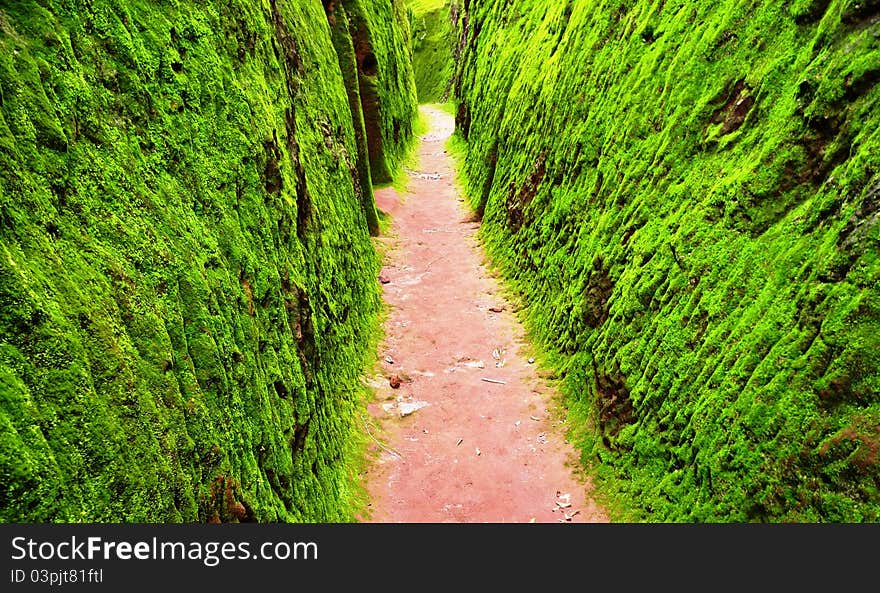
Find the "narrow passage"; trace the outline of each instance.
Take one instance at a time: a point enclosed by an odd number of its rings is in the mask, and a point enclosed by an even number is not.
[[[382,280],[389,311],[380,356],[383,373],[374,380],[377,398],[369,410],[381,429],[377,436],[376,457],[367,474],[367,487],[371,497],[370,522],[605,522],[606,514],[589,497],[590,483],[579,473],[575,449],[565,441],[565,425],[552,390],[521,350],[525,334],[487,266],[475,235],[477,229],[455,187],[453,163],[443,146],[454,129],[453,118],[437,108],[422,107],[432,125],[429,133],[421,138],[419,172],[411,173],[405,196],[390,188],[377,191],[377,205],[394,219]]]

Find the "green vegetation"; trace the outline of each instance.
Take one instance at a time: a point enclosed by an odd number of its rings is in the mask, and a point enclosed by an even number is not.
[[[413,38],[413,68],[420,103],[444,103],[451,97],[456,41],[454,34],[460,10],[457,0],[407,0],[409,16]]]
[[[880,505],[880,12],[877,3],[851,0],[632,2],[605,0],[409,0],[207,0],[196,4],[141,0],[29,0],[3,4],[0,13],[0,490],[0,521],[350,521],[358,513],[363,368],[374,356],[379,308],[376,253],[369,237],[388,224],[375,209],[372,184],[397,183],[419,128],[414,104],[455,100],[458,136],[449,146],[462,158],[462,180],[484,222],[481,232],[490,253],[523,299],[525,320],[560,377],[583,454],[618,519],[671,521],[879,521]]]
[[[471,3],[462,18],[472,32],[459,68],[458,132],[468,146],[462,169],[475,209],[485,217],[481,233],[491,254],[527,303],[526,321],[554,356],[570,406],[583,422],[578,434],[585,464],[593,465],[603,492],[635,512],[628,519],[667,521],[880,521],[880,85],[880,13],[876,2],[845,0],[666,2],[488,0]]]
[[[363,198],[364,209],[371,235],[379,234],[380,224],[372,191],[374,183],[388,183],[401,168],[402,160],[414,144],[409,141],[414,137],[413,122],[417,117],[416,94],[408,48],[411,42],[401,3],[373,2],[365,4],[358,0],[344,0],[340,2],[326,2],[326,11],[333,41],[348,96],[357,146],[357,175]]]
[[[358,79],[367,139],[372,179],[377,184],[390,182],[406,153],[412,133],[412,123],[416,115],[416,91],[410,59],[410,35],[403,4],[398,0],[374,0],[370,3],[359,0],[342,0],[341,5],[348,14],[349,27],[352,34],[359,75]],[[328,2],[328,6],[335,6],[335,2]],[[342,9],[336,5],[336,14]]]
[[[0,521],[348,521],[356,513],[362,369],[374,346],[379,299],[376,284],[377,260],[368,235],[368,209],[375,214],[350,101],[354,77],[343,77],[343,61],[366,47],[372,60],[359,83],[372,88],[366,141],[381,143],[382,167],[393,172],[410,143],[416,96],[408,54],[408,24],[399,1],[353,0],[344,4],[362,18],[360,46],[331,35],[330,15],[318,0],[156,2],[148,0],[30,1],[3,4],[0,16],[0,358]]]

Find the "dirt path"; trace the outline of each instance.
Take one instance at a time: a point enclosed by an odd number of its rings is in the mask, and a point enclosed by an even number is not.
[[[475,235],[479,224],[468,221],[468,213],[454,185],[453,163],[443,148],[454,127],[452,117],[436,109],[423,107],[431,123],[431,132],[422,138],[419,173],[410,175],[408,194],[400,196],[391,188],[377,192],[377,205],[394,219],[390,248],[381,277],[390,314],[385,325],[386,338],[380,350],[383,374],[374,381],[378,398],[369,408],[380,428],[375,460],[367,474],[367,487],[371,497],[371,522],[570,522],[606,521],[605,513],[588,497],[589,484],[575,475],[576,454],[564,438],[564,424],[554,413],[553,394],[521,352],[523,331],[484,263]]]

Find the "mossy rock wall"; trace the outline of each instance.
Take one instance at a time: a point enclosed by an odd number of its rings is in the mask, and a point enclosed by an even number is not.
[[[416,89],[412,69],[411,34],[403,1],[324,0],[331,22],[344,15],[352,38],[356,65],[358,88],[361,103],[372,181],[378,184],[391,182],[395,171],[401,166],[406,150],[406,140],[411,137],[416,114]]]
[[[412,65],[412,41],[404,0],[361,0],[365,10],[364,16],[376,57],[376,77],[370,77],[369,83],[376,86],[379,99],[380,114],[378,127],[380,131],[384,149],[383,154],[387,169],[393,174],[401,167],[406,156],[417,115],[417,94]],[[378,182],[386,182],[392,179],[383,179]]]
[[[880,7],[877,2],[839,0],[671,2],[472,0],[464,3],[470,27],[459,92],[458,130],[468,145],[463,171],[475,208],[484,214],[482,233],[491,254],[524,297],[529,325],[556,356],[569,402],[583,421],[583,461],[594,465],[602,488],[636,511],[628,517],[680,521],[877,521],[880,517],[880,87]]]
[[[455,68],[458,43],[455,34],[460,13],[460,0],[409,0],[407,2],[413,40],[413,67],[419,102],[424,103],[444,103],[452,97],[452,78]]]
[[[361,374],[374,335],[378,308],[377,260],[368,235],[352,114],[324,6],[317,0],[154,2],[145,0],[37,1],[0,4],[0,484],[0,521],[341,521],[353,519]],[[367,23],[379,58],[378,99],[384,116],[401,122],[399,135],[382,138],[390,155],[402,154],[409,141],[414,104],[412,78],[408,52],[408,23],[392,0],[354,0],[366,13],[384,15]]]

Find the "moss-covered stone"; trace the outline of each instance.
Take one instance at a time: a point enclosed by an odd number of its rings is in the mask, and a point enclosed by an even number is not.
[[[476,209],[485,213],[482,234],[492,255],[525,298],[530,326],[556,355],[569,401],[588,427],[581,437],[585,463],[594,465],[604,489],[638,510],[630,518],[683,521],[875,521],[880,519],[880,222],[880,16],[876,2],[751,2],[729,1],[669,2],[474,0],[464,3],[470,28],[458,95],[459,135],[468,142],[463,171]]]
[[[400,3],[376,2],[364,2],[360,0],[324,0],[324,5],[348,95],[357,145],[357,170],[367,222],[372,235],[379,234],[379,222],[372,190],[372,178],[381,183],[389,182],[400,165],[413,132],[412,125],[416,117],[414,107],[416,100],[409,45],[410,39],[408,24],[404,20]]]
[[[416,88],[412,73],[410,32],[403,1],[385,2],[364,2],[360,0],[342,0],[341,4],[347,14],[356,58],[360,98],[366,132],[371,174],[374,183],[390,183],[394,172],[401,164],[406,152],[404,140],[411,138],[416,114]]]
[[[424,103],[446,103],[452,95],[455,65],[463,45],[459,43],[455,33],[459,29],[461,9],[459,0],[408,0],[407,4],[413,39],[413,67],[419,102]]]
[[[355,126],[325,8],[318,0],[155,2],[146,0],[32,1],[4,3],[0,12],[0,478],[0,521],[337,521],[353,519],[360,374],[371,347],[378,307],[377,266],[362,199]],[[366,23],[379,65],[376,84],[385,153],[392,168],[409,141],[415,94],[407,51],[408,25],[396,0],[351,0],[375,18]]]

